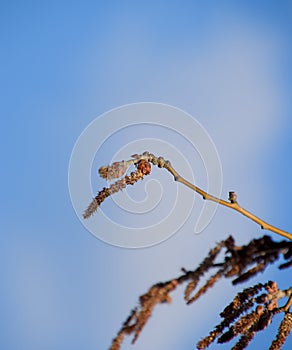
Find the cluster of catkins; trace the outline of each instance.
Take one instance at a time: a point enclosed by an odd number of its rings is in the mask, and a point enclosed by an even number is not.
[[[286,296],[291,292],[278,289],[278,284],[272,280],[265,284],[260,283],[252,287],[247,288],[237,294],[233,300],[223,311],[220,315],[223,319],[221,323],[216,326],[210,333],[210,334],[198,342],[197,349],[205,349],[217,339],[217,343],[225,343],[240,335],[239,341],[231,348],[235,350],[245,349],[254,337],[256,333],[268,327],[275,315],[284,312],[284,317],[279,327],[276,339],[271,343],[270,350],[276,350],[281,348],[289,334],[292,327],[292,314],[283,307],[278,307],[278,301]],[[264,293],[258,294],[262,289],[266,289]]]

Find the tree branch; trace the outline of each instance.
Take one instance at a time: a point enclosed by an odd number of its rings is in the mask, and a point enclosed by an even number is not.
[[[170,162],[162,157],[157,157],[152,154],[148,152],[145,152],[141,155],[132,155],[136,159],[133,161],[129,160],[126,164],[135,164],[143,159],[161,168],[164,168],[170,172],[173,176],[175,181],[179,182],[191,189],[203,197],[204,200],[209,200],[239,212],[240,213],[261,226],[261,228],[278,234],[288,239],[292,240],[292,234],[289,233],[266,222],[247,210],[242,207],[237,203],[236,196],[235,192],[229,192],[229,198],[230,202],[224,200],[216,197],[206,192],[200,188],[194,185],[181,176],[173,167]]]

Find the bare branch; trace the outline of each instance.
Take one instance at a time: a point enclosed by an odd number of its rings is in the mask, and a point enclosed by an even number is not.
[[[274,226],[266,222],[247,210],[240,206],[237,201],[237,196],[235,192],[229,192],[229,201],[218,198],[206,192],[200,188],[194,185],[181,176],[173,167],[170,162],[162,157],[157,157],[147,151],[140,155],[136,154],[132,156],[134,158],[127,161],[115,162],[111,166],[105,167],[104,166],[99,169],[99,172],[102,177],[110,179],[119,177],[124,174],[127,168],[131,165],[141,166],[143,164],[147,166],[148,172],[143,174],[146,175],[150,173],[150,163],[159,167],[168,170],[173,176],[175,181],[179,182],[191,189],[203,197],[204,200],[209,200],[232,209],[240,213],[260,225],[261,228],[278,234],[288,239],[292,240],[292,234]],[[97,208],[102,203],[98,201],[99,193],[93,200],[84,214],[84,218],[88,218]],[[129,183],[124,183],[118,190],[125,187],[128,184],[134,184],[129,179]],[[115,192],[113,191],[107,195],[110,195]],[[140,163],[144,161],[145,163]]]

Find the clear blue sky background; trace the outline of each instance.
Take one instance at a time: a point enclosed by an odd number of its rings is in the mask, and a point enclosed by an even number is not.
[[[197,118],[213,137],[222,161],[224,194],[232,189],[240,193],[241,203],[269,221],[291,232],[292,224],[290,203],[292,170],[291,162],[292,134],[292,47],[291,43],[292,11],[291,1],[123,1],[8,1],[0,4],[1,155],[1,188],[0,303],[0,345],[2,349],[55,349],[106,349],[132,307],[151,284],[177,275],[181,266],[195,267],[214,242],[232,233],[243,243],[262,234],[257,226],[224,209],[219,209],[213,222],[202,236],[192,234],[193,222],[188,223],[171,239],[153,248],[130,250],[110,246],[95,238],[80,223],[72,207],[67,184],[68,164],[74,143],[84,128],[98,115],[123,104],[142,101],[162,102],[182,108]],[[220,284],[204,300],[184,308],[180,292],[170,307],[161,307],[152,318],[133,349],[193,349],[197,340],[211,329],[219,319],[215,317],[236,291],[226,282]],[[271,268],[260,281],[277,278],[281,287],[286,288],[292,284],[289,273],[277,273],[277,268]],[[259,335],[251,349],[265,348],[274,335],[269,331]],[[284,349],[292,348],[291,338]],[[124,349],[132,349],[126,340]],[[215,310],[213,315],[207,314],[211,309]]]

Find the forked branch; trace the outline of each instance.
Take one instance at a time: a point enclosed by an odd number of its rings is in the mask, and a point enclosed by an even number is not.
[[[173,167],[170,162],[162,157],[157,157],[149,152],[145,152],[140,155],[136,154],[131,157],[133,158],[127,161],[116,162],[107,167],[102,167],[98,170],[101,176],[109,180],[123,176],[127,170],[132,165],[136,165],[137,170],[114,183],[109,188],[105,188],[98,193],[84,213],[84,218],[88,218],[94,213],[105,198],[122,189],[128,184],[132,185],[140,179],[143,179],[144,175],[149,175],[151,168],[150,163],[159,167],[168,170],[173,176],[175,181],[179,182],[191,189],[203,197],[204,200],[209,200],[237,211],[251,220],[259,224],[261,228],[278,234],[288,239],[292,240],[292,234],[287,232],[268,223],[242,207],[237,203],[237,195],[233,192],[229,192],[229,201],[218,198],[206,192],[188,181],[179,174]]]

